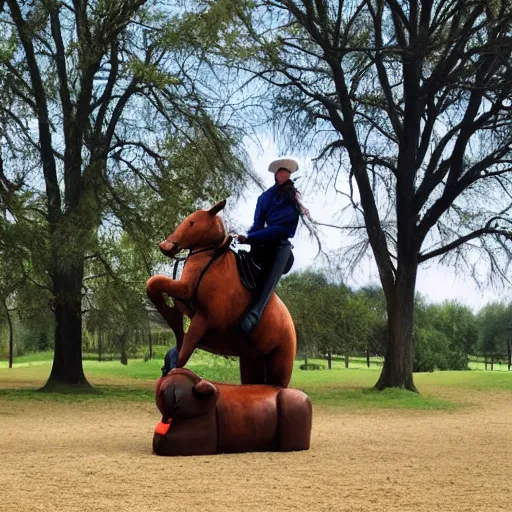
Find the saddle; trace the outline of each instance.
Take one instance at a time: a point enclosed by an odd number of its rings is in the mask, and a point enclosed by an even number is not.
[[[243,250],[239,250],[238,252],[233,251],[235,255],[236,262],[241,282],[246,289],[251,290],[256,289],[263,278],[263,265],[259,262],[247,251]]]
[[[232,251],[235,256],[238,271],[240,279],[244,287],[250,291],[257,289],[264,282],[267,268],[268,265],[263,261],[252,253],[244,250],[240,250],[236,251]],[[290,256],[284,270],[283,275],[287,274],[293,265],[294,259],[293,253],[290,253]]]

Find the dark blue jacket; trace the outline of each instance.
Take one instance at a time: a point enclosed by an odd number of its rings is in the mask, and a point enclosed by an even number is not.
[[[250,244],[257,244],[272,241],[286,240],[294,236],[297,228],[299,217],[299,213],[296,205],[290,198],[286,197],[277,199],[278,185],[276,184],[258,197],[253,226],[248,230],[247,242]]]

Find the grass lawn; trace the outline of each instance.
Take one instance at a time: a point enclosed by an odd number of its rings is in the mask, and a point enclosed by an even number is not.
[[[333,370],[299,370],[302,361],[296,361],[291,386],[304,390],[316,405],[362,409],[386,408],[423,409],[431,410],[456,408],[461,406],[456,397],[457,393],[464,394],[492,390],[512,392],[512,372],[480,371],[420,373],[415,374],[415,382],[420,394],[394,389],[378,392],[372,389],[378,378],[381,367],[374,365],[367,369],[362,358],[345,370],[343,360],[333,360]],[[161,358],[145,362],[139,359],[132,360],[125,366],[116,361],[84,361],[85,374],[95,388],[95,392],[79,393],[41,393],[35,390],[45,382],[51,368],[52,352],[44,352],[15,358],[14,368],[8,369],[5,361],[0,362],[0,399],[63,400],[67,401],[90,400],[143,401],[153,400],[155,380],[160,376]],[[201,376],[211,380],[238,383],[238,362],[197,351],[187,366]],[[448,400],[442,390],[452,390]],[[311,360],[310,362],[325,365],[325,361]]]

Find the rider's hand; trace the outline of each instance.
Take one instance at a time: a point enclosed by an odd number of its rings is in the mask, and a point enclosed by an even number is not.
[[[237,237],[239,243],[242,244],[246,244],[247,242],[247,237],[244,235],[238,235],[238,239]]]

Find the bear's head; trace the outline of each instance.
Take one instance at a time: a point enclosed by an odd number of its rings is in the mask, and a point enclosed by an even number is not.
[[[158,408],[162,414],[164,420],[179,418],[194,418],[207,414],[215,405],[218,398],[218,390],[212,383],[201,378],[193,372],[187,369],[181,368],[175,368],[168,375],[159,379],[156,388],[156,403]]]

